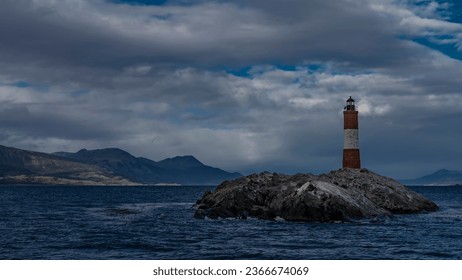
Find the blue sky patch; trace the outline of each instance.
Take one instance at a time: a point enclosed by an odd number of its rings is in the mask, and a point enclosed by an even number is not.
[[[30,88],[38,92],[48,92],[49,90],[49,85],[43,84],[32,84],[26,81],[22,81],[22,80],[17,82],[13,85],[19,88]]]
[[[455,44],[440,44],[428,39],[424,38],[420,38],[412,40],[417,43],[433,49],[438,51],[450,57],[455,59],[462,60],[462,52],[460,52]]]
[[[25,81],[19,81],[15,83],[15,86],[21,88],[26,88],[31,86],[31,84]]]

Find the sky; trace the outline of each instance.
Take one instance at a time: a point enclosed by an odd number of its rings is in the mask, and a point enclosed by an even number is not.
[[[343,106],[350,95],[355,99],[359,110],[359,137],[362,166],[386,176],[402,179],[419,177],[443,168],[462,170],[462,5],[454,1],[398,0],[233,0],[138,0],[2,0],[0,13],[0,144],[23,149],[48,152],[115,147],[156,161],[179,155],[193,155],[205,164],[245,174],[265,171],[291,173],[306,172],[327,172],[341,167],[343,144]]]

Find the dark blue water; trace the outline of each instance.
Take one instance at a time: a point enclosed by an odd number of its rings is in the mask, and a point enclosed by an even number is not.
[[[348,223],[301,223],[252,220],[198,220],[193,218],[193,204],[209,187],[87,187],[1,186],[0,191],[0,259],[462,259],[462,187],[415,187],[414,189],[436,202],[441,208],[438,212],[416,215],[403,215],[381,220],[365,220]]]

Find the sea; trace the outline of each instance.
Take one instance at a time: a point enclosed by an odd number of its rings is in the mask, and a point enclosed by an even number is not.
[[[462,186],[424,186],[411,188],[437,203],[441,209],[432,213],[397,215],[393,217],[337,223],[307,223],[278,221],[223,219],[194,219],[194,205],[204,192],[215,188],[208,186],[136,186],[100,187],[78,186],[0,186],[0,259],[23,260],[111,260],[128,259],[132,260],[187,259],[197,260],[210,259],[241,259],[311,259],[320,260],[345,259],[376,260],[393,259],[462,259]]]

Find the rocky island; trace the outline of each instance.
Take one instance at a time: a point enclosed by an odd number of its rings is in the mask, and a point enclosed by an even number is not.
[[[195,218],[232,218],[245,219],[250,217],[254,218],[272,220],[283,219],[287,221],[323,222],[340,221],[345,221],[362,218],[370,218],[397,214],[416,213],[435,210],[439,207],[428,199],[392,179],[377,174],[365,169],[356,169],[344,168],[321,175],[305,174],[288,175],[266,172],[243,177],[220,184],[215,191],[206,193],[196,204]]]

